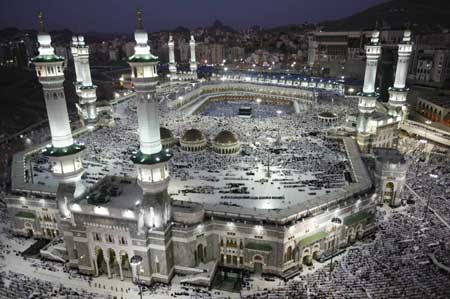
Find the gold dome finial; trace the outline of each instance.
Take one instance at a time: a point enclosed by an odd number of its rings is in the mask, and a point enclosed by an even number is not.
[[[39,27],[41,32],[44,32],[45,30],[44,26],[43,13],[41,10],[38,14],[39,22]]]
[[[142,10],[143,9],[139,8],[137,10],[138,27],[137,29],[143,29],[143,23]]]

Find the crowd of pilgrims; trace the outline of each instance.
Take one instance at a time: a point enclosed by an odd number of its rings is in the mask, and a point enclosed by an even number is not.
[[[24,299],[64,298],[71,299],[94,299],[107,298],[104,296],[84,290],[76,290],[66,287],[62,284],[56,285],[51,282],[29,277],[22,274],[9,271],[10,272],[0,272],[0,299],[11,299],[9,298]]]
[[[169,129],[176,138],[181,138],[185,130],[192,128],[200,130],[208,140],[212,141],[217,134],[223,130],[228,130],[234,133],[241,142],[241,154],[229,156],[216,154],[210,149],[197,153],[183,152],[177,145],[173,148],[175,156],[171,163],[181,165],[188,164],[190,169],[210,171],[251,169],[259,164],[263,167],[269,166],[282,170],[286,176],[310,172],[329,175],[328,179],[324,176],[325,183],[341,176],[346,166],[344,149],[340,143],[324,138],[331,125],[318,121],[317,114],[324,111],[332,111],[343,121],[347,114],[356,113],[356,100],[334,97],[330,94],[322,94],[318,103],[297,114],[292,113],[292,107],[286,108],[280,116],[273,117],[273,109],[278,109],[264,102],[255,107],[256,118],[241,118],[234,114],[229,117],[208,116],[208,107],[203,110],[203,114],[185,115],[182,111],[168,108],[166,101],[161,101],[160,105],[161,115],[160,119],[161,125]],[[130,159],[131,152],[139,149],[137,130],[136,105],[134,99],[115,106],[115,127],[100,128],[96,131],[79,136],[78,141],[84,143],[87,149],[83,158],[85,173],[83,178],[89,187],[106,175],[135,176],[135,168]],[[51,170],[43,157],[35,157],[35,174],[43,173],[49,179]],[[187,172],[185,168],[171,167],[171,175],[173,179],[183,180],[196,177],[191,171]],[[228,113],[226,102],[214,106],[214,112],[223,115]],[[225,112],[219,113],[222,108]]]

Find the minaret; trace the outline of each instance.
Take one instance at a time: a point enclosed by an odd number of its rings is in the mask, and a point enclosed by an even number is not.
[[[378,60],[381,55],[381,46],[379,43],[379,31],[373,31],[370,44],[365,46],[366,58],[366,64],[364,82],[363,91],[360,95],[358,108],[361,113],[370,113],[374,111],[378,94],[375,89]]]
[[[174,43],[173,38],[171,34],[169,34],[168,49],[169,47],[169,72],[173,74],[175,74],[177,71],[175,60],[174,45]]]
[[[308,64],[311,70],[316,62],[316,58],[317,48],[318,47],[317,43],[314,39],[314,36],[312,35],[311,34],[308,38]]]
[[[51,134],[51,145],[49,145],[43,150],[43,154],[49,158],[52,166],[53,176],[61,182],[79,182],[83,171],[81,156],[84,146],[75,144],[72,135],[63,86],[64,79],[63,66],[64,58],[54,55],[54,49],[51,45],[51,38],[49,34],[44,31],[43,14],[39,13],[40,31],[38,34],[39,54],[31,60],[35,65],[38,78],[43,87],[43,91]]]
[[[138,119],[138,127],[140,146],[140,150],[132,156],[132,160],[137,168],[137,181],[143,191],[143,199],[142,206],[144,210],[143,215],[143,225],[148,228],[162,228],[167,224],[171,217],[171,202],[167,192],[167,189],[170,179],[168,167],[168,162],[173,154],[167,149],[163,150],[161,145],[158,101],[155,95],[158,75],[157,70],[158,58],[151,54],[148,42],[148,34],[143,30],[142,21],[142,12],[138,9],[138,28],[135,33],[136,46],[135,47],[135,54],[129,58],[129,63],[132,71],[131,75],[132,81],[135,87],[136,95]]]
[[[371,40],[369,44],[365,46],[366,58],[366,65],[363,91],[359,95],[359,101],[358,106],[359,112],[357,130],[358,135],[357,138],[359,144],[362,151],[366,151],[370,140],[370,133],[372,128],[369,127],[369,117],[371,113],[375,111],[377,98],[379,95],[376,91],[375,86],[378,61],[381,54],[381,46],[379,42],[379,31],[374,30],[372,33]]]
[[[389,105],[390,107],[389,114],[393,116],[401,115],[402,119],[405,115],[406,111],[406,102],[407,94],[409,89],[406,86],[406,82],[408,71],[409,61],[412,53],[413,47],[411,40],[411,31],[407,30],[404,34],[402,42],[398,46],[398,59],[395,79],[394,86],[389,89]]]
[[[195,45],[195,41],[194,36],[192,33],[190,39],[189,45],[190,43],[190,69],[192,73],[196,73],[197,69],[196,54]]]
[[[74,58],[74,62],[77,81],[76,81],[75,85],[77,93],[80,99],[80,105],[82,110],[84,122],[87,127],[92,128],[94,127],[97,121],[96,100],[96,86],[92,82],[89,61],[89,48],[84,41],[84,37],[80,35],[72,37],[72,53]]]
[[[76,76],[76,80],[74,83],[77,95],[79,92],[79,86],[80,86],[82,82],[81,73],[79,69],[80,67],[80,62],[78,54],[78,36],[73,36],[72,38],[71,51],[73,57],[75,72]]]

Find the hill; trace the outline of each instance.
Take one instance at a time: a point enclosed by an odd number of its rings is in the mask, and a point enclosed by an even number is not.
[[[416,32],[421,32],[432,31],[437,29],[450,28],[450,1],[446,0],[393,0],[372,7],[348,17],[341,19],[332,21],[328,21],[321,23],[325,30],[360,30],[373,29],[377,22],[379,27],[385,29],[402,29],[409,27]]]

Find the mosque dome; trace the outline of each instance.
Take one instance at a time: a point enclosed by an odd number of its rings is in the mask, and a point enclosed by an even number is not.
[[[225,131],[222,131],[215,137],[213,141],[212,148],[216,153],[221,154],[235,154],[239,152],[240,148],[240,146],[239,141],[237,137],[233,132],[227,130],[223,130]]]
[[[176,142],[176,140],[171,131],[168,129],[164,127],[160,127],[160,133],[161,143],[164,149],[165,148],[169,148],[173,146]]]
[[[204,140],[205,138],[200,130],[196,129],[190,129],[186,131],[185,131],[182,137],[182,141],[187,142],[198,142]]]
[[[214,139],[215,144],[216,143],[223,144],[233,144],[238,143],[238,140],[236,136],[233,132],[227,130],[223,130],[225,131],[221,131]]]
[[[207,141],[203,134],[200,130],[196,129],[190,129],[186,131],[185,131],[182,136],[180,142],[181,148],[186,151],[200,151],[206,148],[207,144]]]
[[[170,130],[164,127],[160,127],[160,135],[161,139],[168,139],[173,138],[173,135]]]

